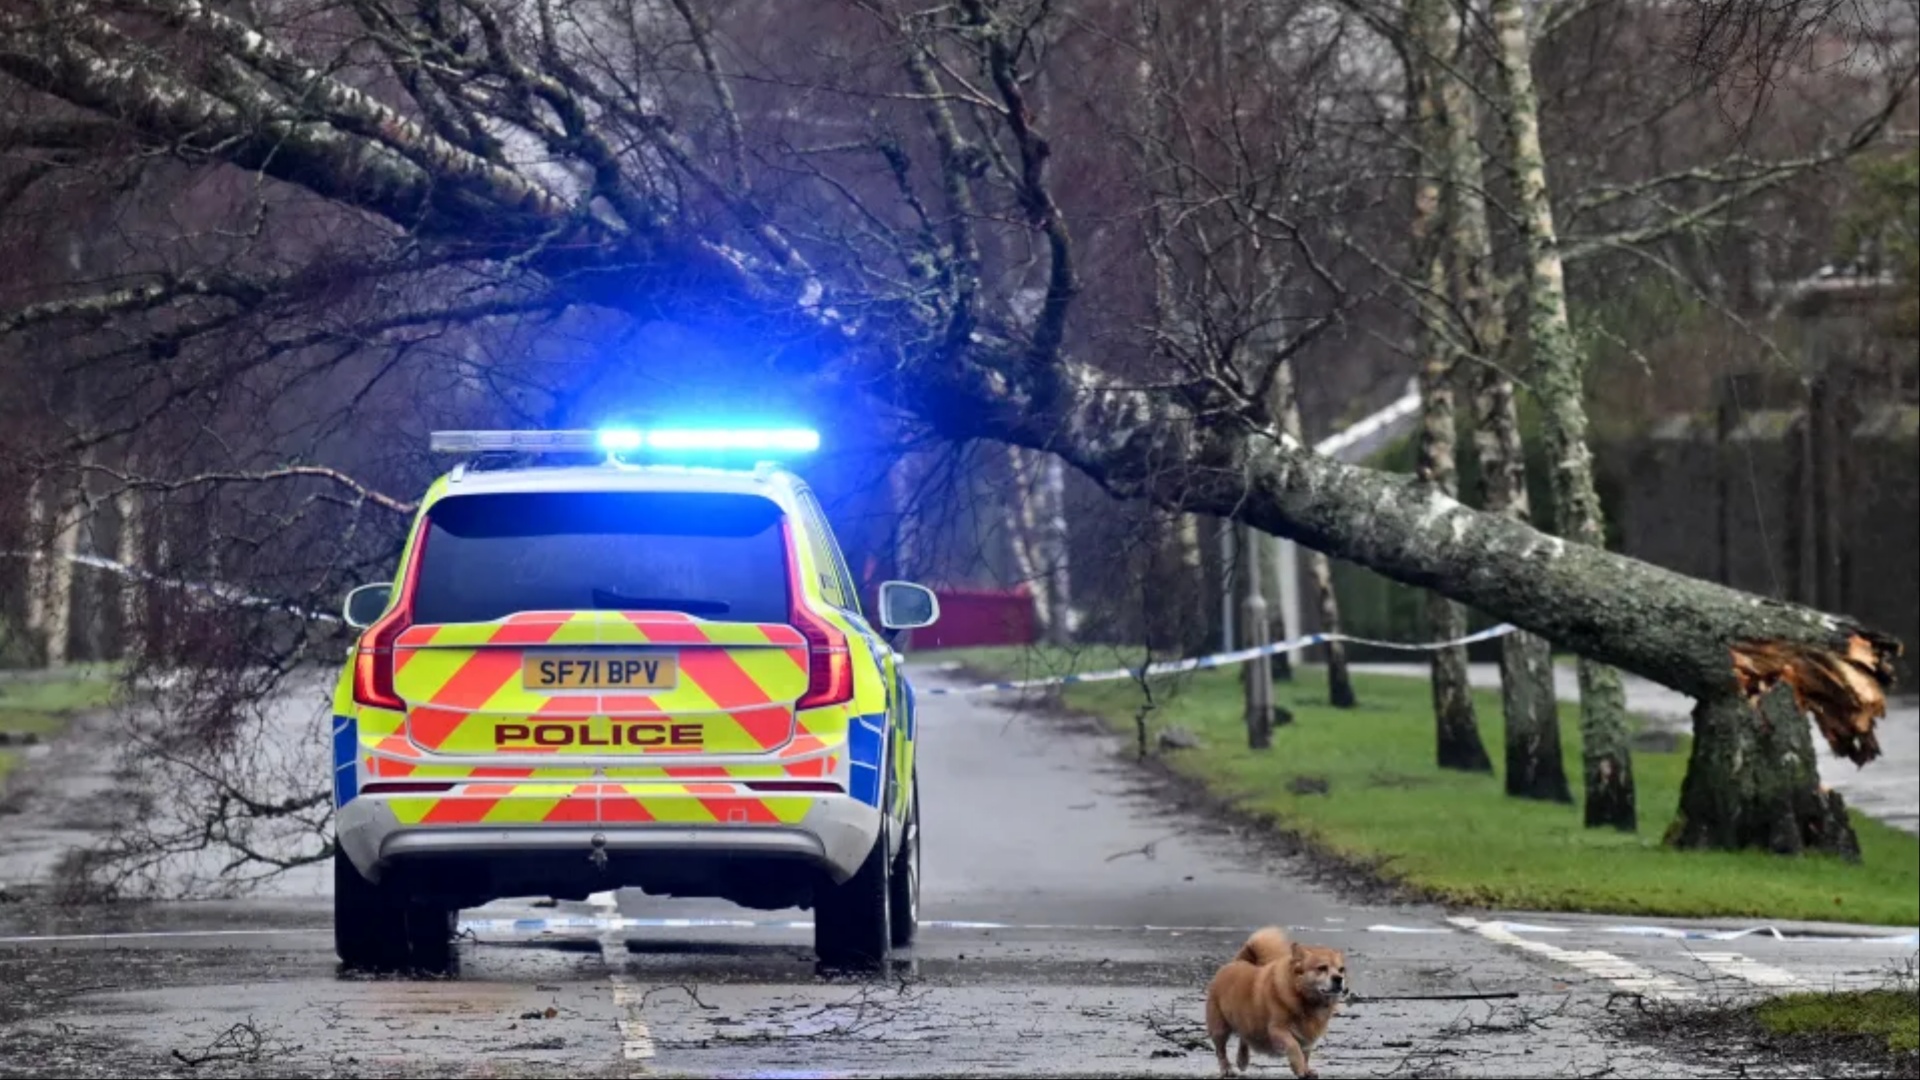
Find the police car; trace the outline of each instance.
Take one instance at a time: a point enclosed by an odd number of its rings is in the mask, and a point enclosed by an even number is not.
[[[817,957],[827,964],[872,965],[914,940],[919,899],[920,841],[914,694],[889,637],[938,619],[935,595],[919,585],[889,580],[878,589],[879,629],[870,624],[818,499],[797,475],[776,463],[730,468],[685,463],[688,454],[803,452],[818,447],[813,431],[616,430],[593,432],[434,432],[434,450],[468,456],[424,494],[393,581],[357,588],[345,598],[345,621],[361,632],[337,680],[333,702],[335,949],[348,967],[439,967],[450,959],[457,911],[513,896],[577,899],[623,886],[662,896],[719,898],[754,909],[812,908]]]

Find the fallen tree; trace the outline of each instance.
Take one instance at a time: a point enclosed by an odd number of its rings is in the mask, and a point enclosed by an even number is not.
[[[473,279],[410,296],[418,310],[361,327],[361,343],[445,317],[578,307],[756,336],[783,376],[830,380],[900,405],[948,437],[982,437],[1057,455],[1118,497],[1234,519],[1505,619],[1595,661],[1637,673],[1706,702],[1679,843],[1837,849],[1831,817],[1802,813],[1817,780],[1801,768],[1784,803],[1772,780],[1730,797],[1724,779],[1752,765],[1733,743],[1783,719],[1783,685],[1838,755],[1869,762],[1900,644],[1845,618],[1763,599],[1543,532],[1504,514],[1478,512],[1418,480],[1320,458],[1286,435],[1264,389],[1290,350],[1261,363],[1132,373],[1076,354],[1072,323],[1083,289],[1076,237],[1049,181],[1056,150],[1033,98],[1035,50],[1055,12],[1048,6],[963,0],[950,18],[871,0],[849,0],[835,26],[849,54],[893,56],[896,82],[841,88],[826,71],[806,73],[821,96],[892,102],[885,124],[849,109],[853,140],[796,148],[785,129],[757,132],[719,68],[708,20],[679,5],[683,26],[611,19],[614,5],[362,0],[252,22],[195,0],[11,0],[0,7],[0,68],[23,115],[49,117],[8,130],[16,147],[162,155],[209,170],[237,168],[296,194],[299,214],[330,213],[363,229],[356,253],[364,276],[466,266]],[[139,353],[140,372],[191,373],[173,359],[198,331],[330,301],[341,276],[284,271],[284,255],[239,248],[182,268],[163,258],[103,290],[85,281],[0,314],[0,332],[115,326],[150,317],[169,348]],[[689,50],[710,91],[700,100],[626,77],[669,49]],[[1248,222],[1328,280],[1303,230],[1271,202],[1249,208]],[[817,162],[838,153],[882,164],[877,175],[835,175]],[[566,166],[562,176],[508,152],[500,130]],[[747,3],[732,14],[738,34],[789,9]],[[1798,846],[1751,821],[1787,814]],[[765,178],[809,177],[805,198]],[[759,81],[791,85],[794,71],[767,71]],[[301,347],[298,335],[263,346],[281,352]],[[1034,251],[992,263],[994,249]]]

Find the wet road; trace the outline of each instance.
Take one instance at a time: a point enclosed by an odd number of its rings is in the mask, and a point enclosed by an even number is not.
[[[975,698],[923,698],[925,882],[922,937],[884,979],[827,982],[814,974],[806,912],[767,913],[625,893],[548,907],[517,900],[466,913],[458,972],[439,980],[345,978],[336,972],[322,875],[295,874],[249,901],[152,906],[135,912],[50,911],[31,902],[0,904],[0,1076],[467,1076],[1212,1075],[1212,1051],[1199,1043],[1203,983],[1253,926],[1280,922],[1302,939],[1345,947],[1360,1001],[1336,1020],[1315,1061],[1323,1076],[1690,1076],[1716,1073],[1662,1049],[1613,1037],[1605,1007],[1621,990],[1657,1000],[1871,980],[1915,954],[1911,938],[1811,942],[1757,935],[1726,942],[1683,938],[1688,927],[1643,928],[1618,920],[1465,913],[1353,903],[1310,883],[1305,869],[1153,796],[1105,738]],[[84,832],[87,815],[56,812],[60,791],[44,788],[29,803],[39,823],[0,816],[0,879],[19,880],[58,846],[47,822]],[[1446,995],[1491,994],[1485,1000],[1431,1000]]]

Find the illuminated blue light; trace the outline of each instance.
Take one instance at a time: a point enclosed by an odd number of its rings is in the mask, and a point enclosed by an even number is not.
[[[662,450],[699,450],[714,451],[737,450],[810,452],[818,449],[820,441],[818,433],[809,429],[653,429],[646,432],[647,448]]]
[[[598,433],[597,441],[601,448],[610,451],[631,450],[640,448],[643,442],[643,437],[640,431],[629,429],[605,429]]]

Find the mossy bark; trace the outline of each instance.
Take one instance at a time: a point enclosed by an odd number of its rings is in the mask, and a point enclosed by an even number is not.
[[[1341,633],[1340,611],[1329,558],[1323,551],[1311,548],[1308,552],[1308,570],[1318,601],[1321,632],[1329,635]],[[1354,708],[1357,704],[1357,697],[1353,688],[1344,646],[1340,641],[1329,641],[1323,645],[1327,667],[1330,704],[1340,708]],[[1282,430],[1296,441],[1302,438],[1302,423],[1293,381],[1291,360],[1281,360],[1275,381]]]
[[[1457,17],[1443,8],[1438,21],[1427,26],[1429,54],[1449,60],[1445,67],[1435,71],[1431,92],[1440,124],[1441,143],[1436,150],[1445,172],[1446,274],[1434,294],[1454,298],[1473,363],[1470,373],[1481,505],[1485,510],[1526,523],[1530,518],[1524,454],[1511,380],[1503,368],[1509,339],[1493,282],[1494,262],[1484,191],[1484,168],[1477,137],[1480,119],[1470,87],[1453,67],[1461,62]],[[1563,761],[1550,650],[1545,640],[1523,631],[1505,636],[1500,643],[1506,791],[1516,797],[1568,803],[1572,799]]]
[[[1407,93],[1417,119],[1414,202],[1411,230],[1414,251],[1430,297],[1445,297],[1448,289],[1445,249],[1450,240],[1442,196],[1442,174],[1451,182],[1451,170],[1441,171],[1450,151],[1449,120],[1438,98],[1436,80],[1445,76],[1437,57],[1447,55],[1443,0],[1411,0],[1406,9],[1409,37],[1428,46],[1411,49],[1407,66]],[[1422,360],[1420,383],[1422,419],[1416,477],[1450,497],[1457,495],[1457,439],[1455,381],[1460,351],[1449,343],[1441,312],[1424,307],[1416,324],[1416,347]],[[1489,773],[1494,770],[1480,734],[1469,679],[1466,646],[1455,645],[1432,652],[1431,683],[1435,718],[1436,760],[1440,768]],[[1467,621],[1463,607],[1437,592],[1425,593],[1428,640],[1449,641],[1465,636]]]
[[[1521,0],[1491,0],[1515,193],[1515,207],[1527,244],[1527,325],[1533,380],[1542,407],[1558,532],[1593,547],[1605,547],[1604,526],[1588,447],[1583,381],[1586,357],[1572,330],[1538,119],[1538,99],[1531,72],[1532,45]],[[1583,655],[1580,664],[1582,758],[1586,793],[1585,824],[1633,831],[1637,825],[1624,689],[1618,672]]]
[[[1721,849],[1762,848],[1785,855],[1819,852],[1856,860],[1861,852],[1841,794],[1820,787],[1809,724],[1790,686],[1780,681],[1754,702],[1734,690],[1699,702],[1694,712],[1694,739],[1689,767],[1681,792],[1679,812],[1667,835],[1667,843],[1684,848]]]

